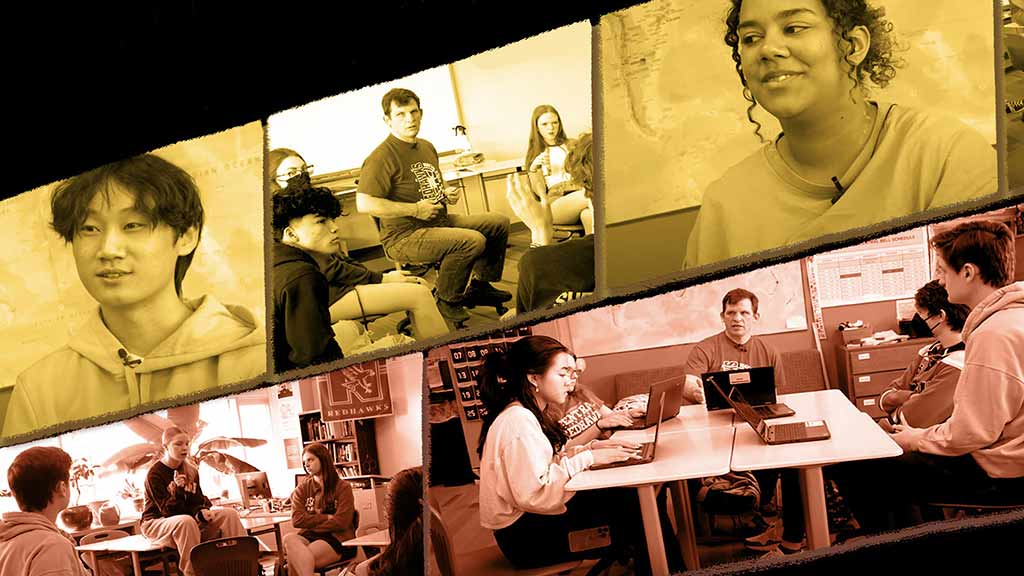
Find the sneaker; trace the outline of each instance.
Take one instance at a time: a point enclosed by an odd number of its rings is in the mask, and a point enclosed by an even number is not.
[[[1007,113],[1015,113],[1024,110],[1024,98],[1013,101],[1007,100],[1005,103],[1005,109]]]
[[[507,302],[512,299],[512,293],[496,288],[489,283],[481,281],[473,278],[466,292],[466,300],[473,305],[493,306]]]
[[[790,548],[781,543],[774,546],[759,558],[784,557],[802,552],[806,549],[806,540],[804,540],[798,548]]]
[[[457,325],[465,322],[469,320],[470,316],[465,307],[460,303],[452,303],[438,298],[436,302],[438,310],[445,319]]]
[[[778,524],[772,524],[765,530],[759,534],[749,537],[744,540],[744,544],[746,548],[757,551],[769,551],[773,548],[777,547],[781,542],[781,538],[779,534]]]

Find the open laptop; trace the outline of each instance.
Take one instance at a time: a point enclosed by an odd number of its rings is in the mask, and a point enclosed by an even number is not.
[[[258,472],[240,473],[234,475],[238,484],[241,499],[243,508],[252,508],[258,506],[258,498],[271,499],[272,496],[267,475],[263,470]]]
[[[791,416],[796,413],[784,403],[777,403],[773,366],[736,370],[713,372],[702,374],[702,381],[704,385],[704,393],[708,411],[729,409],[730,407],[726,400],[709,382],[709,377],[713,376],[727,395],[737,385],[741,385],[744,390],[744,395],[755,412],[763,418],[767,419]]]
[[[683,384],[685,380],[685,375],[678,375],[651,385],[648,397],[648,402],[646,414],[642,419],[635,419],[632,425],[615,428],[619,430],[643,430],[659,424],[664,418],[663,414],[668,414],[668,418],[674,418],[679,412],[683,398]]]
[[[591,466],[590,470],[597,470],[648,463],[654,460],[656,448],[660,432],[661,418],[665,404],[664,400],[665,394],[663,391],[658,397],[658,403],[662,410],[659,414],[658,422],[656,423],[654,441],[641,444],[641,451],[639,459],[630,459],[618,462]]]
[[[744,419],[767,444],[773,445],[822,440],[831,438],[827,425],[824,420],[795,422],[776,424],[766,424],[763,418],[758,415],[744,398],[740,389],[735,387],[727,394],[719,385],[716,378],[712,377],[710,380],[713,386],[720,392],[737,414]]]

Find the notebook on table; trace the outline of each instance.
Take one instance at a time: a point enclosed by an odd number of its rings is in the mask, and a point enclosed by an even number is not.
[[[830,439],[830,433],[825,420],[804,421],[776,424],[769,424],[751,408],[739,388],[733,388],[728,394],[719,385],[716,378],[712,377],[709,381],[722,395],[739,416],[744,419],[767,444],[774,445]]]
[[[777,401],[773,366],[737,370],[710,372],[701,375],[704,386],[704,393],[708,411],[729,409],[730,407],[725,398],[710,383],[709,378],[713,376],[727,395],[736,386],[743,386],[744,394],[752,409],[761,417],[767,419],[791,416],[796,413],[789,407]]]
[[[642,430],[647,429],[660,423],[666,413],[668,418],[673,418],[678,414],[682,404],[683,386],[686,377],[682,374],[651,385],[648,397],[648,403],[645,416],[641,419],[635,419],[632,425],[619,427],[615,430]]]
[[[657,397],[660,408],[658,421],[655,426],[655,435],[653,441],[641,444],[640,459],[628,459],[623,461],[605,464],[600,464],[591,466],[590,470],[598,470],[626,466],[648,463],[654,460],[656,448],[660,432],[661,418],[665,404],[665,392],[661,392],[658,396],[652,396],[651,400]]]

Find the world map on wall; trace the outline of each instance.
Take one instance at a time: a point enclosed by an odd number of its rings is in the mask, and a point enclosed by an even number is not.
[[[265,293],[263,243],[263,137],[259,121],[228,131],[180,143],[153,152],[182,168],[194,178],[203,200],[205,222],[200,243],[183,285],[183,295],[189,299],[212,293],[222,303],[243,305],[265,326]],[[49,199],[54,185],[48,185],[0,202],[0,239],[5,247],[0,258],[0,388],[13,385],[18,374],[39,359],[67,343],[71,329],[83,322],[98,306],[80,283],[70,246],[49,227],[50,213]]]
[[[600,67],[602,79],[606,223],[610,224],[699,205],[704,190],[728,168],[762,146],[746,116],[747,106],[728,46],[724,42],[727,0],[656,0],[603,16],[599,26]],[[872,98],[956,116],[996,143],[993,13],[991,3],[956,0],[876,0],[872,4],[884,7],[905,50],[899,53],[906,64],[886,89],[872,91]],[[778,122],[761,109],[754,113],[768,139],[780,132]]]
[[[760,319],[755,326],[755,335],[808,329],[800,260],[744,273],[737,276],[647,298],[578,313],[568,317],[574,353],[588,356],[697,342],[724,329],[720,317],[723,295],[735,288],[744,288],[758,296]]]

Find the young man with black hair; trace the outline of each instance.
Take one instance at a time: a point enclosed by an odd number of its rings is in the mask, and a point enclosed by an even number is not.
[[[4,422],[3,436],[14,436],[51,426],[126,410],[137,411],[147,404],[259,376],[266,372],[266,335],[261,323],[245,307],[221,304],[210,294],[190,301],[182,295],[182,284],[199,243],[205,216],[199,191],[191,176],[175,165],[155,155],[146,154],[93,169],[58,185],[51,196],[52,227],[71,247],[80,281],[99,306],[85,323],[72,331],[68,344],[43,358],[18,375]]]
[[[999,222],[969,221],[936,235],[931,242],[937,254],[936,277],[946,290],[950,302],[964,304],[971,308],[962,333],[966,345],[964,365],[953,398],[953,411],[946,421],[924,428],[894,425],[892,438],[904,449],[904,455],[894,458],[836,465],[837,479],[857,521],[869,532],[913,523],[910,505],[941,501],[969,503],[1018,504],[1024,491],[1024,282],[1014,282],[1015,238],[1009,228]],[[888,511],[896,513],[891,523]]]
[[[464,308],[478,305],[495,306],[511,300],[512,295],[490,285],[501,279],[510,225],[509,217],[491,212],[469,215],[449,214],[446,205],[458,202],[458,189],[446,187],[439,165],[439,154],[430,142],[418,137],[422,115],[419,97],[409,89],[396,88],[386,93],[382,100],[384,119],[391,133],[367,158],[362,165],[356,198],[358,210],[379,219],[382,244],[390,257],[412,263],[441,262],[436,286],[438,309],[446,319],[459,324],[470,317]]]

